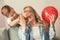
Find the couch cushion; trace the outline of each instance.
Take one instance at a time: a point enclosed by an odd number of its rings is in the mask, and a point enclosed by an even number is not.
[[[7,29],[3,28],[0,28],[0,40],[9,40],[8,37]]]
[[[20,27],[13,27],[9,29],[9,34],[10,40],[19,40],[18,33],[18,28]]]

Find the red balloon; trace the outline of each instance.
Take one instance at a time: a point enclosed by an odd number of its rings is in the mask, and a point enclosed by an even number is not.
[[[57,20],[58,16],[58,12],[56,8],[52,6],[47,6],[49,7],[44,8],[42,12],[42,16],[43,20],[44,20],[48,23],[50,24],[50,19],[48,19],[52,16],[50,15],[55,15]]]

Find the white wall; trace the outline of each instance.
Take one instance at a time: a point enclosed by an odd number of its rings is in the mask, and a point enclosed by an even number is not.
[[[4,17],[2,16],[1,11],[1,10],[0,11],[0,28],[2,28],[6,26],[5,21],[6,21]],[[0,9],[1,9],[1,7],[5,5],[4,1],[2,0],[0,0]]]
[[[59,22],[60,18],[60,3],[59,5],[60,1],[60,0],[4,0],[4,3],[9,5],[13,7],[17,13],[21,13],[22,8],[27,5],[29,5],[35,8],[37,12],[41,14],[42,10],[45,6],[51,5],[56,7],[59,13],[59,16],[55,24],[57,25],[55,25],[56,29],[56,32],[58,37],[60,37],[59,34],[60,36],[60,30],[59,32],[60,27],[59,23],[60,25],[60,20]]]

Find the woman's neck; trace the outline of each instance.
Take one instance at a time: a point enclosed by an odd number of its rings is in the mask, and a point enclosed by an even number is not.
[[[37,25],[38,23],[34,20],[30,22],[30,25],[33,27],[37,27]]]

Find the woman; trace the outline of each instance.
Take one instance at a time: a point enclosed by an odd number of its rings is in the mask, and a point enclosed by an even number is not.
[[[24,18],[26,22],[26,23],[24,22],[26,24],[27,23],[27,28],[26,25],[24,25],[26,26],[21,28],[25,28],[22,30],[26,29],[25,30],[27,29],[26,33],[25,37],[26,35],[25,39],[28,40],[53,40],[53,39],[55,35],[54,28],[53,30],[55,20],[55,16],[52,15],[50,19],[50,25],[46,25],[46,23],[40,19],[39,15],[38,15],[34,9],[30,6],[25,6],[27,7],[24,7],[22,15],[22,18]],[[22,35],[24,36],[23,33]],[[23,39],[22,36],[21,38]],[[48,30],[48,28],[49,28],[49,29]],[[20,31],[20,33],[21,33],[21,32]],[[24,33],[25,33],[25,32],[24,31]],[[52,33],[52,34],[51,35],[51,33]]]
[[[23,29],[24,30],[23,33],[21,33],[21,31],[20,30],[18,34],[19,34],[20,39],[23,39],[23,36],[26,40],[45,40],[45,39],[48,40],[47,36],[48,37],[48,35],[46,36],[46,38],[45,38],[45,35],[47,33],[48,30],[47,30],[46,25],[42,22],[42,20],[40,19],[40,17],[36,12],[31,6],[26,6],[26,7],[24,7],[24,9],[23,9],[22,17],[21,18],[24,18],[26,20],[27,26],[21,28],[25,28]],[[26,34],[24,35],[25,30],[27,29]],[[22,34],[20,35],[20,34]],[[22,35],[22,36],[21,36]],[[26,36],[26,37],[25,37]],[[46,38],[47,38],[47,39]]]

